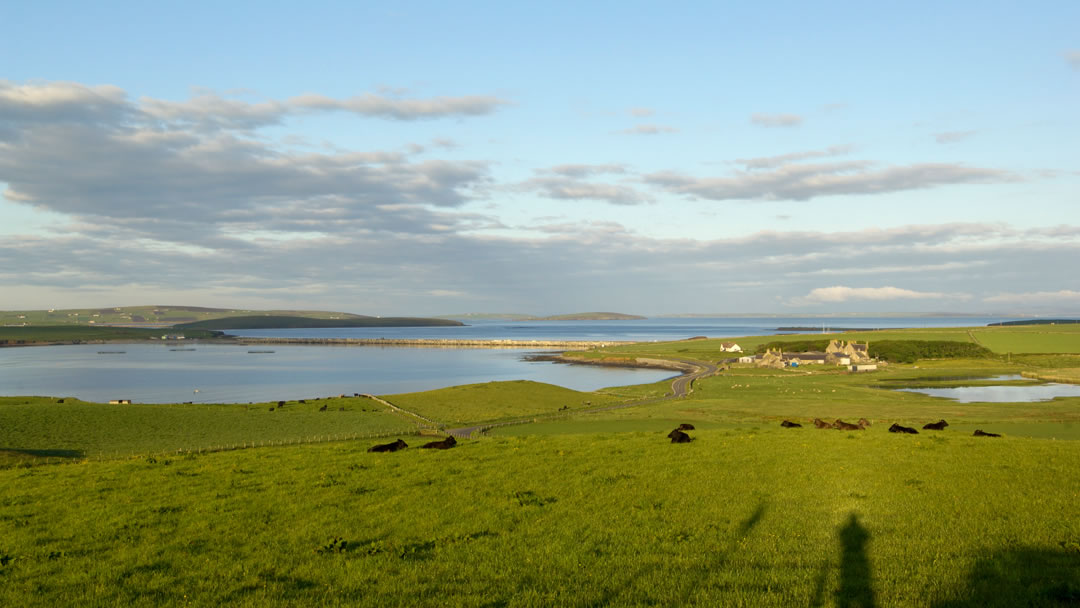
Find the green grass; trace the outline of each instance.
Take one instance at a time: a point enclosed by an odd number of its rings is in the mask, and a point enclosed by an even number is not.
[[[270,315],[257,315],[253,316],[236,316],[179,324],[174,326],[175,330],[189,331],[194,330],[254,329],[281,328],[328,328],[351,327],[408,327],[431,326],[462,326],[462,322],[445,319],[402,317],[361,317],[339,318],[314,318],[302,316]]]
[[[0,471],[0,604],[14,606],[320,605],[325,606],[585,606],[614,605],[789,606],[793,605],[968,606],[1048,605],[1080,594],[1080,442],[891,435],[878,428],[861,434],[776,428],[759,432],[699,431],[692,445],[670,445],[661,432],[484,439],[447,452],[364,453],[367,442],[247,450],[171,460],[143,459]]]
[[[340,312],[280,310],[260,311],[184,306],[135,306],[93,309],[60,309],[56,310],[0,311],[0,325],[51,325],[66,324],[85,325],[92,321],[96,324],[109,323],[115,324],[148,323],[167,325],[231,316],[258,314],[302,316],[314,318],[337,319],[354,318],[358,315]]]
[[[185,405],[141,404],[112,405],[83,402],[68,398],[61,404],[52,398],[30,397],[0,397],[0,466],[43,460],[95,458],[218,448],[243,445],[324,440],[329,437],[397,432],[416,432],[416,422],[391,412],[384,406],[368,399],[356,398],[307,400],[306,405],[290,400],[284,408],[276,408],[276,402],[251,405],[223,404],[212,405],[200,404]],[[328,411],[318,411],[324,404]]]
[[[622,398],[608,394],[580,392],[552,385],[523,380],[507,382],[494,382],[459,386],[425,392],[389,395],[382,397],[397,406],[448,426],[463,426],[469,423],[483,422],[535,415],[549,414],[621,402]]]

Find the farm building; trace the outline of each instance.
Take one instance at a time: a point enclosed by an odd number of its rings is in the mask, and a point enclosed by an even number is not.
[[[737,343],[729,342],[722,342],[720,346],[722,352],[742,352],[741,347]]]

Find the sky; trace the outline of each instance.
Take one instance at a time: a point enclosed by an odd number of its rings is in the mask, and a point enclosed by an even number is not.
[[[1080,313],[1080,2],[970,2],[549,2],[532,4],[497,2],[0,2],[0,310],[140,305],[323,309],[375,315],[432,315],[471,312],[559,313],[607,310],[639,314],[742,313],[958,312],[1037,315]]]

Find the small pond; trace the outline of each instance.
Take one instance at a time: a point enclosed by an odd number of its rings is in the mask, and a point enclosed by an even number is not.
[[[1080,385],[1052,383],[1042,383],[1023,385],[989,385],[940,388],[911,388],[893,389],[898,391],[919,393],[935,397],[949,398],[960,403],[1013,403],[1049,401],[1059,397],[1080,397]],[[1014,381],[1027,379],[1018,375],[1009,375],[980,379],[986,381]]]

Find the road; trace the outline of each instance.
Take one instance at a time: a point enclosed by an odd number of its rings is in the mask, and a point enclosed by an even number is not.
[[[562,418],[584,413],[590,413],[620,409],[686,397],[693,389],[693,381],[718,373],[719,369],[716,365],[702,361],[687,359],[667,359],[672,361],[676,361],[692,368],[672,381],[670,393],[662,397],[639,400],[606,406],[576,410],[570,412],[535,416],[531,417],[508,421],[470,426],[447,430],[447,433],[458,438],[470,438],[474,432],[482,432],[494,427],[526,424],[541,421]]]

